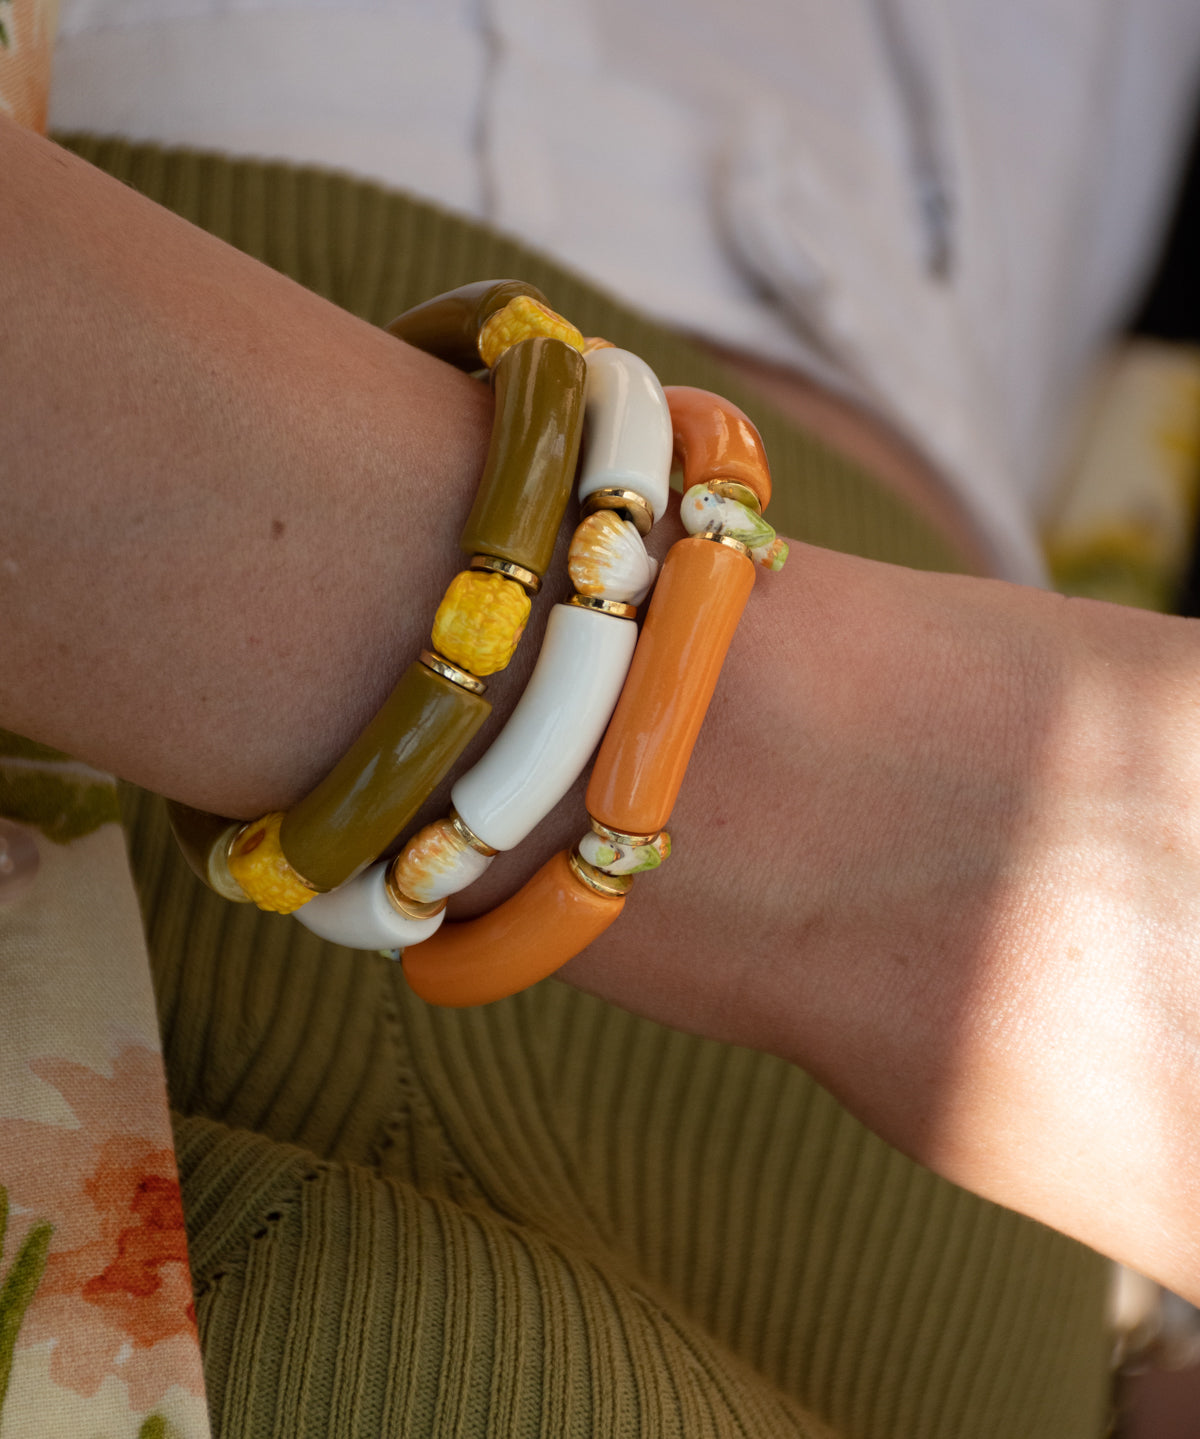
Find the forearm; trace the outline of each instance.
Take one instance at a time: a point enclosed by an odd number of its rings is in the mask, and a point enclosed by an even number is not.
[[[677,848],[669,864],[639,883],[622,922],[568,968],[565,977],[665,1022],[776,1052],[813,1070],[882,1135],[952,1178],[1079,1236],[1199,1294],[1200,1173],[1190,1140],[1200,1125],[1200,871],[1197,644],[1191,626],[981,582],[921,575],[798,546],[788,570],[756,587],[672,822]],[[251,814],[293,801],[330,767],[422,645],[442,586],[461,563],[454,544],[482,465],[490,416],[487,390],[412,351],[0,121],[1,378],[0,467],[5,523],[0,569],[0,722],[162,792],[229,814]],[[513,890],[549,852],[576,839],[587,821],[576,793],[517,854],[503,856],[455,908],[476,909]],[[490,685],[500,720],[537,648],[527,637],[519,666]]]
[[[134,194],[58,149],[0,120],[0,312],[4,317],[0,355],[0,487],[4,518],[0,579],[0,724],[35,736],[157,790],[231,814],[249,814],[295,799],[341,754],[425,639],[440,588],[458,566],[455,540],[482,466],[491,414],[487,389],[409,349]]]
[[[1200,1058],[1200,644],[1193,624],[992,583],[922,575],[799,547],[777,585],[758,587],[675,815],[676,855],[635,893],[624,922],[572,966],[576,981],[670,1022],[778,1053],[811,1070],[877,1132],[949,1178],[1038,1218],[1200,1297]]]

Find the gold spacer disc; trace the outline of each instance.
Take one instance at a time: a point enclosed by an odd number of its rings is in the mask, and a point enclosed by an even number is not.
[[[717,479],[707,483],[706,488],[713,493],[740,503],[758,514],[762,514],[762,506],[758,496],[747,484],[731,479]]]
[[[580,855],[577,850],[572,850],[568,857],[570,868],[583,885],[597,893],[609,897],[625,896],[632,887],[634,875],[610,876],[593,866]]]
[[[495,572],[522,585],[531,596],[536,595],[541,587],[541,578],[533,572],[504,558],[489,555],[477,554],[469,561],[469,569]]]
[[[432,651],[423,648],[419,655],[419,661],[444,678],[475,694],[483,694],[486,688],[484,681]]]
[[[731,536],[712,532],[706,531],[695,537],[711,542],[720,544],[730,548],[751,559],[751,552],[747,545]]]
[[[487,857],[492,857],[498,854],[499,850],[488,845],[474,833],[461,817],[455,808],[451,808],[448,817],[451,825],[458,836],[466,846]]]
[[[634,620],[637,616],[637,607],[631,604],[590,596],[576,594],[571,596],[567,603],[574,606],[595,611],[626,620]]]
[[[652,843],[658,838],[662,831],[658,831],[647,834],[629,834],[610,828],[589,815],[590,826],[597,835],[614,845],[632,848]]]
[[[404,894],[397,886],[394,876],[396,862],[394,859],[385,872],[385,894],[392,908],[401,915],[413,919],[428,919],[446,908],[448,902],[447,898],[426,902],[420,902]]]
[[[647,501],[635,491],[617,487],[607,487],[596,490],[582,502],[582,512],[585,517],[603,509],[625,511],[643,537],[650,533],[655,517]]]

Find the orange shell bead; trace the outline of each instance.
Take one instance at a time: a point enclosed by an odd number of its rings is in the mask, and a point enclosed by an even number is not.
[[[622,912],[624,896],[604,896],[585,886],[571,870],[567,851],[553,856],[516,894],[493,910],[470,921],[444,924],[434,936],[404,952],[402,963],[409,986],[426,1002],[449,1007],[465,1007],[492,1002],[523,990],[554,972],[606,930]]]
[[[739,408],[723,398],[706,391],[687,386],[669,386],[664,389],[671,415],[676,463],[682,468],[684,492],[694,485],[722,479],[738,481],[753,491],[763,511],[768,507],[772,492],[769,466],[762,440],[756,427]]]

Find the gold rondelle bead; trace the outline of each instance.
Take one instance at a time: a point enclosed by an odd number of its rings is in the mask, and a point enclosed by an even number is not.
[[[429,668],[448,680],[475,694],[482,694],[486,688],[484,681],[432,651],[422,650],[419,655],[419,660]]]
[[[469,570],[483,570],[497,573],[522,585],[531,596],[536,595],[541,588],[541,579],[534,572],[501,557],[480,554],[472,557],[469,563]]]
[[[637,619],[637,606],[628,603],[603,599],[598,597],[575,594],[566,602],[573,606],[593,610],[619,618],[629,620]]]
[[[490,846],[476,835],[466,823],[455,809],[451,808],[448,816],[450,823],[463,842],[470,848],[487,857],[493,857],[498,854],[499,850]]]
[[[605,487],[595,491],[582,502],[582,513],[584,517],[603,509],[623,510],[644,538],[654,525],[654,514],[645,499],[635,491],[617,487]]]
[[[393,860],[385,872],[385,894],[391,906],[398,913],[411,919],[426,919],[432,917],[446,908],[448,902],[446,898],[425,902],[418,901],[404,894],[396,884],[394,874],[397,860]]]
[[[747,507],[757,514],[761,514],[762,506],[758,496],[750,487],[738,481],[729,479],[717,479],[707,483],[706,488],[714,494],[733,500]]]
[[[582,883],[596,893],[607,896],[624,896],[632,887],[634,878],[632,874],[616,876],[610,875],[598,869],[583,858],[576,850],[571,850],[568,859],[571,870]]]
[[[650,844],[657,840],[662,831],[643,834],[629,834],[610,828],[589,815],[590,828],[598,835],[616,847],[622,846],[632,848]]]
[[[731,536],[708,531],[706,531],[695,537],[711,542],[721,544],[734,550],[749,558],[751,557],[751,551],[747,545]]]

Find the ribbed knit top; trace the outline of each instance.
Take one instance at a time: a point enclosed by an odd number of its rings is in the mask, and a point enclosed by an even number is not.
[[[779,1060],[673,1033],[550,981],[509,1001],[472,1011],[434,1011],[408,993],[398,965],[326,944],[288,920],[224,902],[201,888],[174,851],[158,801],[128,794],[130,848],[143,900],[163,1031],[214,1433],[226,1439],[340,1439],[344,1436],[851,1436],[856,1439],[1095,1439],[1106,1420],[1105,1262],[1071,1241],[940,1181],[869,1135],[804,1074]],[[337,176],[75,140],[82,156],[364,317],[381,322],[418,298],[483,275],[518,274],[547,289],[580,326],[642,353],[665,381],[722,389],[755,415],[772,456],[778,525],[811,541],[918,566],[953,567],[948,550],[865,475],[757,404],[710,359],[516,245],[431,208]]]

